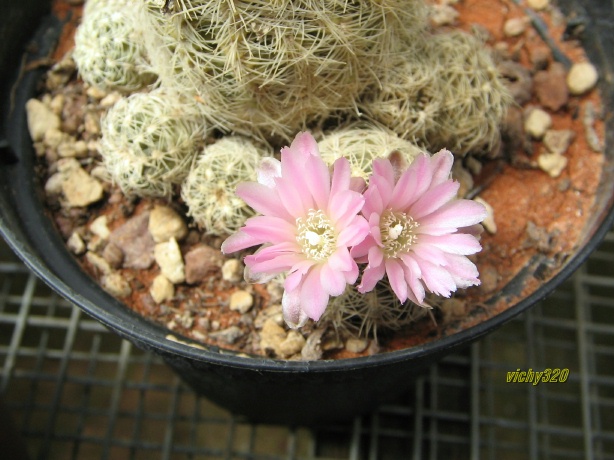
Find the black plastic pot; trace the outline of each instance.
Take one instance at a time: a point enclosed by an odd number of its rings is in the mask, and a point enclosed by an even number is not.
[[[79,266],[65,248],[64,243],[48,217],[40,199],[40,187],[33,173],[35,155],[26,126],[25,103],[34,93],[41,71],[29,71],[18,78],[20,59],[28,41],[35,40],[38,55],[45,55],[54,44],[60,28],[60,22],[49,14],[50,0],[3,0],[1,9],[0,76],[4,136],[0,140],[0,232],[16,253],[51,287],[105,325],[137,346],[158,353],[198,392],[236,413],[245,415],[253,421],[298,424],[312,424],[322,421],[341,420],[372,409],[382,402],[399,396],[414,377],[436,360],[492,331],[543,298],[572,273],[597,245],[613,222],[614,173],[613,126],[614,93],[611,85],[614,56],[614,14],[610,5],[600,0],[583,2],[561,1],[559,6],[567,13],[589,21],[584,26],[584,43],[590,58],[600,69],[602,97],[608,110],[607,162],[594,213],[586,228],[579,248],[556,275],[527,297],[518,298],[526,279],[536,277],[549,261],[537,258],[502,292],[492,299],[511,298],[511,305],[506,311],[475,326],[434,342],[408,349],[369,357],[332,361],[298,362],[242,357],[212,349],[204,350],[166,339],[168,331],[136,314],[101,289]],[[38,57],[25,55],[31,60]]]

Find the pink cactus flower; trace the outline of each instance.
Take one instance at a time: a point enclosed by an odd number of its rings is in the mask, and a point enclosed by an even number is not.
[[[443,150],[433,156],[421,155],[395,181],[395,170],[388,159],[375,159],[362,213],[369,220],[370,234],[363,242],[352,249],[351,254],[360,262],[368,262],[358,289],[362,294],[371,290],[386,274],[394,292],[402,303],[408,299],[424,307],[426,290],[448,298],[457,288],[464,288],[479,284],[477,267],[465,256],[479,252],[481,247],[476,237],[481,230],[480,224],[486,216],[485,207],[477,202],[457,198],[459,184],[449,178],[454,158],[449,151]]]
[[[310,318],[317,321],[325,310],[330,296],[338,296],[343,292],[347,283],[353,284],[357,279],[359,272],[357,264],[350,255],[350,248],[362,242],[369,232],[368,222],[359,214],[365,200],[360,191],[364,184],[351,178],[349,164],[345,158],[338,159],[333,165],[332,178],[328,167],[321,158],[316,141],[309,133],[299,133],[289,147],[282,148],[280,161],[269,159],[264,160],[258,172],[258,181],[239,184],[236,194],[261,215],[250,218],[242,228],[223,243],[222,250],[226,254],[259,245],[264,245],[253,254],[245,257],[246,279],[258,282],[264,282],[281,273],[287,273],[282,301],[284,318],[290,327],[300,327]]]

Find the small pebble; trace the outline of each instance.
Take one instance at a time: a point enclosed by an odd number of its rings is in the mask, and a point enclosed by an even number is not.
[[[289,357],[301,352],[306,342],[305,338],[297,331],[292,330],[288,332],[287,336],[279,345],[279,351],[281,356],[285,358]]]
[[[230,259],[225,261],[222,267],[222,276],[225,281],[234,282],[240,282],[243,278],[243,273],[244,267],[241,261],[237,259]]]
[[[527,3],[528,7],[538,11],[546,9],[549,6],[550,2],[549,0],[527,0]]]
[[[565,154],[575,137],[575,132],[572,130],[548,130],[543,138],[543,143],[550,153]]]
[[[161,273],[169,279],[172,283],[177,284],[185,281],[185,273],[183,260],[177,241],[172,237],[168,242],[158,243],[154,249],[154,257],[161,270]]]
[[[78,255],[85,253],[86,249],[85,243],[81,237],[77,232],[73,232],[67,241],[67,247],[73,254]]]
[[[125,297],[129,296],[133,292],[127,280],[118,272],[113,272],[103,276],[101,279],[101,284],[103,288],[112,295],[116,297]]]
[[[60,129],[61,123],[60,117],[42,102],[37,99],[31,99],[26,102],[27,123],[30,134],[33,141],[43,141],[46,132],[51,129]]]
[[[89,251],[85,255],[88,262],[99,272],[106,275],[112,273],[113,270],[107,261],[99,255],[93,252]]]
[[[562,172],[566,166],[568,162],[567,158],[565,156],[555,153],[544,152],[539,155],[537,161],[540,168],[554,178],[558,177]]]
[[[104,197],[104,190],[101,183],[89,175],[84,169],[79,166],[68,170],[65,174],[62,184],[62,191],[68,207],[84,207],[99,201]]]
[[[549,113],[539,108],[534,108],[529,113],[525,120],[524,125],[525,132],[535,139],[541,139],[552,125],[552,119]]]
[[[252,294],[244,290],[238,290],[231,294],[229,302],[229,308],[234,311],[237,311],[243,314],[248,312],[252,308],[254,300]]]
[[[103,215],[98,217],[91,223],[89,228],[92,233],[96,235],[105,240],[109,239],[110,233],[108,226],[108,219],[106,215]]]
[[[459,16],[459,12],[454,8],[446,4],[433,4],[432,7],[432,12],[430,18],[433,25],[438,26],[451,25],[455,23]]]
[[[483,220],[482,224],[486,231],[492,234],[496,234],[497,230],[497,226],[494,217],[494,210],[490,204],[480,197],[478,197],[473,200],[482,204],[486,209],[487,213],[487,217]]]
[[[167,278],[164,275],[160,274],[154,278],[152,284],[150,288],[150,294],[154,301],[159,304],[160,303],[171,299],[174,297],[175,291],[173,283]]]
[[[361,353],[367,348],[369,344],[369,340],[365,339],[355,338],[351,338],[346,341],[345,345],[345,349],[349,352],[354,353]]]
[[[580,63],[573,64],[567,76],[567,83],[569,91],[572,95],[581,95],[592,89],[596,84],[598,80],[598,73],[596,68],[590,62],[582,62]]]
[[[513,18],[509,19],[505,22],[503,28],[504,34],[508,37],[515,37],[520,35],[524,33],[526,29],[528,22],[528,18],[523,17],[521,18]]]
[[[188,233],[188,228],[182,217],[173,209],[167,206],[161,206],[157,205],[150,213],[148,228],[155,242],[159,243],[167,241],[173,238],[178,241],[182,240]]]

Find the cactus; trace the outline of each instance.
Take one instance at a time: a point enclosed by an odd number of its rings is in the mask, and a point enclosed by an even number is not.
[[[206,134],[205,125],[192,101],[174,92],[160,88],[147,93],[136,93],[117,102],[102,120],[101,154],[105,165],[112,178],[127,195],[171,197],[173,191],[173,184],[180,184],[187,175],[192,162],[204,140]]]
[[[355,286],[348,285],[343,294],[330,300],[329,305],[321,321],[330,321],[341,335],[360,336],[364,337],[369,336],[377,337],[378,331],[387,330],[396,330],[415,321],[428,313],[428,309],[409,302],[401,303],[392,291],[388,281],[380,281],[375,289],[365,294],[359,293]]]
[[[500,126],[512,98],[497,71],[489,51],[483,42],[466,33],[457,31],[432,35],[430,39],[408,51],[404,61],[386,75],[383,81],[383,89],[372,93],[361,105],[361,109],[376,121],[390,127],[402,137],[420,139],[431,152],[446,148],[461,156],[469,153],[483,153],[496,149],[500,141]]]
[[[235,136],[227,136],[206,147],[194,164],[182,185],[181,195],[188,208],[188,215],[209,234],[219,235],[234,232],[242,226],[247,218],[253,215],[253,211],[244,201],[237,197],[235,190],[239,183],[247,181],[255,181],[257,177],[256,169],[262,157],[271,154],[263,148],[258,147],[248,139]]]
[[[129,0],[90,0],[86,5],[82,22],[75,35],[75,46],[73,56],[83,80],[89,84],[107,91],[114,90],[129,92],[135,91],[155,82],[157,77],[147,61],[143,40],[136,29],[135,21],[137,5]]]
[[[151,1],[142,9],[140,18],[146,31],[145,42],[154,67],[158,70],[163,85],[171,87],[179,86],[193,93],[203,101],[203,110],[216,126],[224,130],[264,138],[275,136],[288,140],[297,132],[337,111],[356,112],[357,98],[366,87],[379,84],[378,70],[385,67],[402,42],[420,39],[426,26],[426,9],[423,0],[383,0],[379,1],[361,0],[334,2],[323,0],[279,0],[268,2],[251,0],[228,2],[224,0],[176,0],[170,14],[161,13],[158,4]]]
[[[349,159],[352,176],[359,177],[367,180],[371,173],[372,161],[376,158],[388,157],[395,152],[399,153],[407,166],[422,151],[411,142],[400,138],[393,132],[385,128],[366,123],[358,123],[331,132],[323,136],[322,140],[318,144],[320,153],[325,162],[330,165],[339,157],[343,156]]]

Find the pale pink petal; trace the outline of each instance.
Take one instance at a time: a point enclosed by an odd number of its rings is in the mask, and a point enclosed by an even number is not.
[[[244,271],[244,280],[249,283],[253,284],[257,284],[266,283],[270,281],[279,275],[279,273],[275,273],[255,272],[250,269],[250,267],[246,265]]]
[[[314,208],[313,199],[306,189],[304,185],[299,184],[295,181],[290,181],[288,177],[284,177],[276,179],[276,187],[280,201],[283,205],[289,215],[291,215],[294,219],[305,216],[308,210]]]
[[[436,186],[450,179],[451,170],[454,162],[454,157],[452,153],[445,149],[443,149],[431,157],[432,180],[431,187]]]
[[[313,197],[316,205],[318,209],[326,209],[330,191],[330,181],[331,181],[329,169],[325,162],[319,157],[315,157],[309,158],[305,165],[305,182],[309,191]]]
[[[419,220],[435,211],[456,197],[460,184],[454,181],[446,181],[436,186],[431,188],[426,192],[410,207],[408,212],[415,220]]]
[[[364,197],[357,193],[349,190],[345,190],[337,193],[331,196],[327,210],[327,214],[338,228],[342,228],[350,224],[351,221],[362,208],[364,203]]]
[[[301,305],[300,288],[300,287],[292,291],[284,291],[282,298],[282,311],[285,322],[292,329],[296,329],[304,326],[308,319],[307,315],[303,310]]]
[[[295,137],[295,138],[291,144],[290,149],[294,151],[299,156],[304,159],[310,156],[316,156],[320,157],[319,148],[317,143],[312,135],[308,132],[299,132]]]
[[[282,204],[276,191],[262,184],[255,182],[247,182],[237,185],[236,194],[246,202],[251,207],[260,214],[276,216],[294,222],[295,218],[288,213]]]
[[[366,183],[364,179],[359,177],[352,177],[351,176],[350,181],[349,189],[356,192],[361,194],[365,191],[366,187]]]
[[[454,279],[458,287],[465,288],[480,284],[480,280],[478,278],[479,274],[476,266],[465,256],[449,254],[448,256],[448,264],[447,268],[449,272]]]
[[[355,259],[359,263],[366,263],[367,261],[366,257],[371,247],[378,245],[369,234],[361,243],[352,247],[350,253],[351,257]]]
[[[408,298],[413,302],[422,305],[426,294],[424,286],[420,280],[421,271],[417,263],[409,255],[409,264],[406,258],[403,265],[405,280],[408,286]]]
[[[244,260],[246,265],[253,272],[275,273],[277,274],[288,271],[294,266],[304,260],[298,254],[280,254],[273,258],[267,259],[259,260],[253,256],[246,256]]]
[[[362,277],[361,282],[357,289],[360,293],[364,293],[372,291],[375,287],[378,282],[383,278],[386,273],[385,264],[382,264],[374,266],[369,265],[364,271]]]
[[[330,192],[331,197],[333,197],[340,192],[349,190],[350,184],[350,166],[348,160],[343,157],[339,157],[333,164],[333,172],[331,185]]]
[[[390,205],[393,209],[402,211],[407,209],[430,187],[432,176],[429,161],[431,158],[424,154],[419,154],[406,171],[402,174],[394,188],[392,196],[390,201]]]
[[[381,214],[384,210],[384,203],[378,189],[375,185],[370,185],[368,189],[364,193],[365,202],[362,209],[362,214],[368,219],[374,214]]]
[[[296,241],[296,226],[281,218],[270,216],[256,216],[248,219],[241,231],[246,234],[263,242],[277,243],[285,241]]]
[[[449,297],[451,292],[455,291],[457,286],[451,274],[444,268],[436,265],[428,261],[415,256],[415,259],[420,267],[422,274],[422,280],[428,290],[438,295],[445,297]]]
[[[369,233],[370,228],[368,222],[361,216],[354,216],[351,222],[344,228],[340,232],[337,238],[337,245],[340,246],[352,247],[362,242]]]
[[[281,165],[280,161],[271,157],[267,157],[262,159],[259,166],[257,170],[257,179],[259,183],[268,187],[269,188],[273,188],[275,184],[275,178],[281,176]]]
[[[398,259],[385,259],[385,270],[392,289],[395,294],[400,301],[402,303],[406,301],[408,297],[408,287],[405,278],[404,271],[401,264]]]
[[[319,267],[314,267],[306,274],[300,287],[300,299],[301,307],[308,317],[316,321],[319,319],[325,310],[330,296],[328,294],[322,287]]]
[[[481,222],[487,215],[485,207],[478,202],[462,199],[451,202],[445,205],[438,210],[420,220],[420,226],[417,233],[441,234],[447,232],[456,231],[458,228],[470,226]]]
[[[442,235],[438,236],[425,234],[419,235],[419,240],[420,244],[431,245],[451,254],[469,255],[477,253],[481,250],[481,246],[478,241],[473,235],[461,233],[454,233],[456,234]]]
[[[447,262],[444,251],[434,246],[426,244],[419,238],[418,242],[412,246],[411,251],[413,253],[422,259],[427,260],[432,263],[438,265],[445,265]]]
[[[374,245],[369,249],[368,254],[368,259],[369,265],[374,266],[381,265],[384,261],[384,253],[380,247],[376,245]]]
[[[348,251],[347,247],[339,247],[328,259],[328,263],[332,269],[342,272],[352,270],[354,263],[353,259]]]
[[[395,180],[395,174],[393,166],[389,159],[378,158],[373,160],[372,166],[373,174],[374,175],[382,177],[390,186],[390,191],[391,193],[394,186]]]
[[[284,281],[284,289],[292,291],[292,290],[296,289],[301,282],[303,277],[315,263],[313,260],[307,259],[293,266],[289,273]]]
[[[222,244],[221,249],[222,254],[228,254],[251,247],[257,245],[265,243],[261,239],[255,238],[239,230],[235,233],[227,238]]]
[[[359,270],[357,264],[353,261],[351,270],[345,271],[342,272],[345,278],[347,284],[353,284],[355,283],[357,279],[359,274]]]
[[[320,280],[321,288],[325,291],[331,296],[338,296],[342,294],[345,289],[346,281],[344,276],[342,272],[334,270],[327,264],[323,264],[320,271]]]

